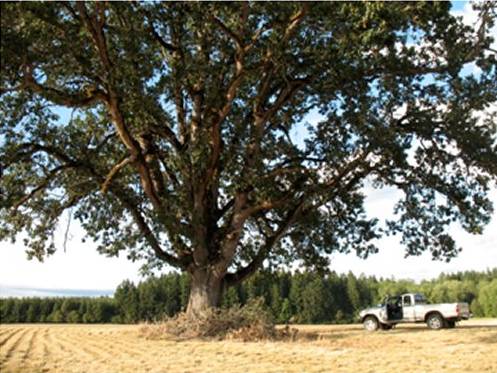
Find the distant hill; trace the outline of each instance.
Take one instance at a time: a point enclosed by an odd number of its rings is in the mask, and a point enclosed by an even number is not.
[[[0,298],[11,298],[34,297],[89,297],[112,296],[115,290],[101,289],[47,289],[37,288],[19,287],[15,287],[0,285]]]

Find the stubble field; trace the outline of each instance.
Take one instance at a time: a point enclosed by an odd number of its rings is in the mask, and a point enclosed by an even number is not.
[[[277,372],[390,372],[394,371],[417,372],[497,372],[497,320],[471,320],[460,324],[456,329],[436,331],[429,330],[423,325],[401,326],[393,330],[370,333],[363,331],[360,325],[334,325],[298,326],[299,332],[296,340],[283,342],[196,341],[158,341],[146,340],[139,336],[139,325],[50,325],[46,324],[0,325],[0,372],[62,372],[66,373],[145,372],[183,373],[190,372],[268,373]]]

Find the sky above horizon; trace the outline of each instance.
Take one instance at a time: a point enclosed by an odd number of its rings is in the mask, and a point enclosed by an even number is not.
[[[20,238],[15,245],[4,241],[0,241],[0,297],[7,295],[12,296],[33,295],[26,289],[34,289],[40,294],[45,294],[42,289],[52,289],[113,290],[122,280],[129,279],[136,282],[141,279],[139,272],[142,262],[131,262],[123,255],[117,258],[108,258],[97,253],[95,244],[90,241],[82,243],[83,231],[77,222],[73,222],[65,253],[61,238],[56,239],[58,251],[41,263],[36,260],[28,261]],[[352,272],[357,275],[362,273],[379,277],[388,277],[412,279],[418,281],[435,277],[442,273],[469,270],[481,271],[497,267],[497,211],[482,235],[476,236],[465,233],[459,225],[451,226],[450,233],[463,250],[458,257],[447,263],[432,260],[429,251],[418,257],[404,258],[404,249],[400,244],[400,237],[387,237],[378,241],[379,253],[371,256],[366,260],[359,259],[353,254],[332,254],[330,270],[340,273]],[[368,214],[384,219],[393,217],[393,206],[399,196],[397,191],[392,188],[376,190],[366,186],[365,191],[367,196],[365,208]],[[476,19],[467,2],[454,2],[453,12],[464,17],[465,22],[471,24]],[[493,188],[489,196],[497,209],[497,188]],[[66,226],[63,220],[57,236],[62,237]]]

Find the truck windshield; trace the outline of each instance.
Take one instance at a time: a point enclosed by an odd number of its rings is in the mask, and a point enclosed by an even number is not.
[[[415,294],[415,304],[427,304],[427,300],[426,299],[423,295],[419,294]]]

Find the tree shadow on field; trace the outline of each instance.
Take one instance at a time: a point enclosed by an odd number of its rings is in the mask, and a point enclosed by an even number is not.
[[[487,336],[481,337],[479,338],[479,342],[488,344],[497,345],[497,333],[493,333],[493,334]]]
[[[429,329],[426,325],[420,324],[413,326],[412,324],[403,325],[397,326],[393,329],[388,331],[382,331],[382,333],[393,333],[391,334],[399,333],[412,333],[429,332],[434,331],[432,332],[437,332],[437,330],[433,330]],[[454,329],[449,329],[445,328],[440,330],[450,331],[465,330],[474,330],[479,329],[483,331],[497,330],[497,325],[479,324],[481,325],[472,324],[474,325],[462,325],[458,324]]]
[[[333,341],[346,338],[351,336],[343,333],[337,333],[305,332],[299,332],[298,337],[297,335],[297,340],[313,341],[320,340],[331,340]]]
[[[484,329],[497,330],[497,325],[488,325],[483,324],[479,325],[458,325],[457,324],[456,329]]]

